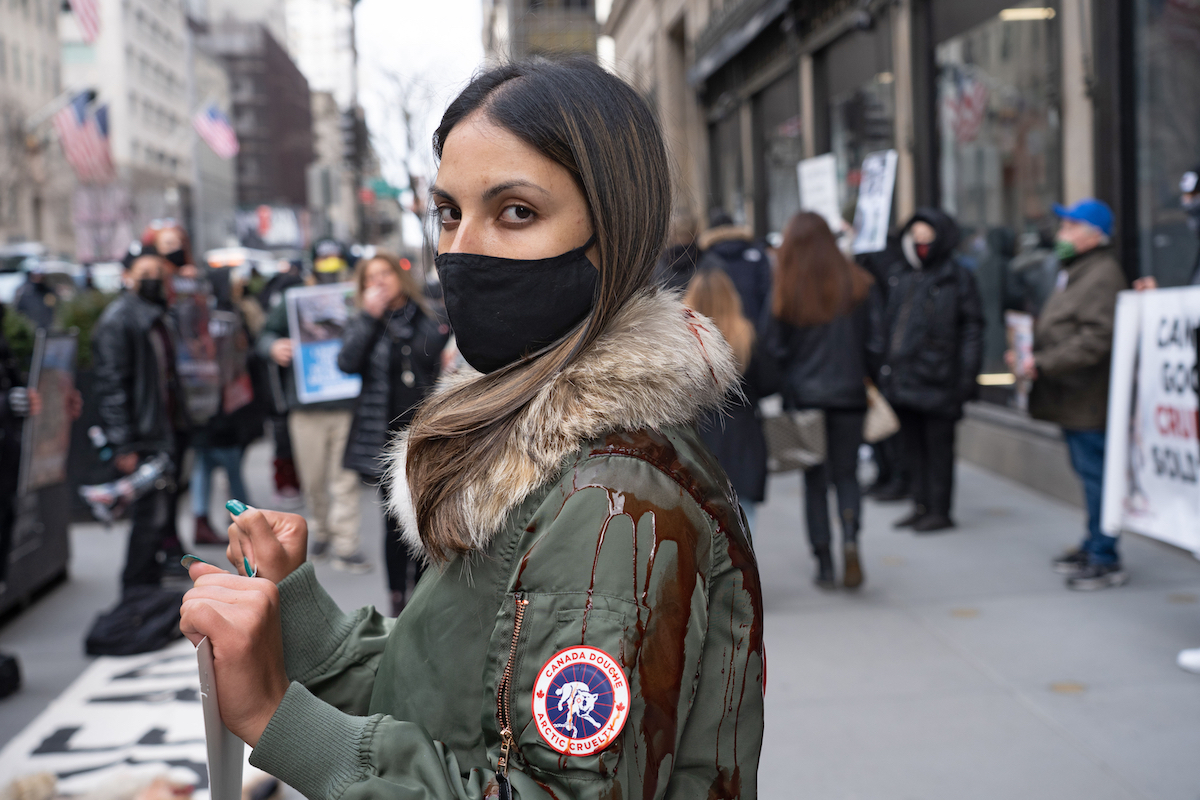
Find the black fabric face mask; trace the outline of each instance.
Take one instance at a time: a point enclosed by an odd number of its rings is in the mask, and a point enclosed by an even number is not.
[[[138,281],[137,293],[140,297],[148,302],[161,306],[166,306],[166,298],[163,281],[160,279],[153,279],[145,278]]]
[[[580,323],[594,307],[600,271],[586,258],[586,252],[595,242],[594,236],[582,247],[552,258],[525,260],[459,253],[442,253],[435,260],[442,285],[446,309],[460,351],[470,366],[483,373],[494,372],[561,339]]]

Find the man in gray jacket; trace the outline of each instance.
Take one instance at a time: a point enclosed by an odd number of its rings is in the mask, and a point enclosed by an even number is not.
[[[1053,295],[1047,300],[1035,328],[1033,355],[1018,365],[1010,352],[1009,361],[1018,375],[1035,379],[1030,398],[1030,415],[1061,425],[1073,466],[1083,483],[1087,512],[1087,534],[1082,544],[1052,561],[1056,571],[1067,575],[1067,587],[1078,590],[1094,590],[1124,584],[1127,580],[1117,549],[1118,538],[1104,534],[1100,527],[1110,360],[1117,294],[1129,286],[1110,245],[1112,214],[1106,203],[1087,198],[1069,208],[1054,206],[1062,222],[1056,238],[1056,253],[1062,266]]]

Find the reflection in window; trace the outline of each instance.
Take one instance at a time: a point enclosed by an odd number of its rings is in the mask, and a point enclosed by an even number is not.
[[[736,106],[724,118],[710,126],[710,146],[712,174],[710,208],[721,208],[730,214],[737,224],[746,224],[743,174],[741,154],[740,118]]]
[[[1061,199],[1060,127],[1057,100],[1059,88],[1058,19],[995,18],[937,46],[941,206],[958,220],[964,234],[959,256],[974,271],[984,305],[985,325],[984,373],[1006,372],[1003,360],[1006,343],[1004,311],[1007,307],[1038,312],[1040,304],[1029,299],[1040,292],[1035,286],[1022,291],[1019,272],[1029,264],[1045,264],[1045,233],[1053,228],[1052,205]]]
[[[1189,229],[1187,216],[1180,205],[1179,185],[1182,174],[1200,163],[1200,28],[1200,7],[1190,3],[1170,3],[1136,0],[1136,47],[1138,136],[1140,257],[1144,273],[1155,275],[1163,286],[1186,284],[1192,280],[1197,266],[1197,234]]]
[[[844,219],[852,220],[856,206],[863,159],[868,153],[894,148],[894,97],[892,72],[881,72],[853,91],[834,96],[831,100],[830,133],[831,151],[836,155],[838,172],[839,201]]]
[[[765,233],[781,233],[788,219],[799,210],[799,195],[797,165],[803,156],[798,72],[793,70],[769,86],[755,98],[755,110],[760,141],[757,151],[760,155],[763,191],[760,200],[764,208],[760,214],[760,226]]]

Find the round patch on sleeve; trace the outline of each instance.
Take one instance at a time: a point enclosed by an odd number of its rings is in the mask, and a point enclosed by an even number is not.
[[[578,646],[565,649],[551,657],[540,669],[533,693],[533,718],[539,734],[557,752],[574,756],[591,755],[604,749],[621,731],[629,714],[630,694],[628,682],[620,665],[604,651],[589,646]]]

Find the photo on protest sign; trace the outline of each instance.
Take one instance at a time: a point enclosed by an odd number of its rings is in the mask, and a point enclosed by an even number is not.
[[[221,400],[220,372],[215,345],[210,330],[209,295],[206,282],[178,277],[173,280],[174,296],[171,312],[177,328],[178,338],[176,358],[176,367],[189,419],[193,424],[203,425],[219,411]]]
[[[1117,309],[1109,409],[1103,528],[1110,533],[1126,530],[1146,535],[1200,554],[1200,461],[1200,439],[1197,434],[1197,328],[1200,323],[1200,288],[1189,287],[1138,293],[1122,293]]]
[[[290,337],[293,343],[293,370],[298,398],[302,404],[357,397],[361,390],[361,376],[345,374],[337,366],[337,358],[342,346],[342,338],[349,319],[355,314],[353,282],[291,288],[285,295]]]
[[[19,486],[21,495],[66,481],[71,432],[70,398],[75,388],[75,372],[77,340],[74,334],[59,334],[47,335],[43,329],[38,330],[32,362],[29,385],[35,388],[41,397],[42,405],[40,413],[27,419],[23,427]]]
[[[863,160],[853,228],[858,231],[852,248],[855,254],[880,252],[886,248],[898,159],[897,150],[887,150],[870,153]]]

